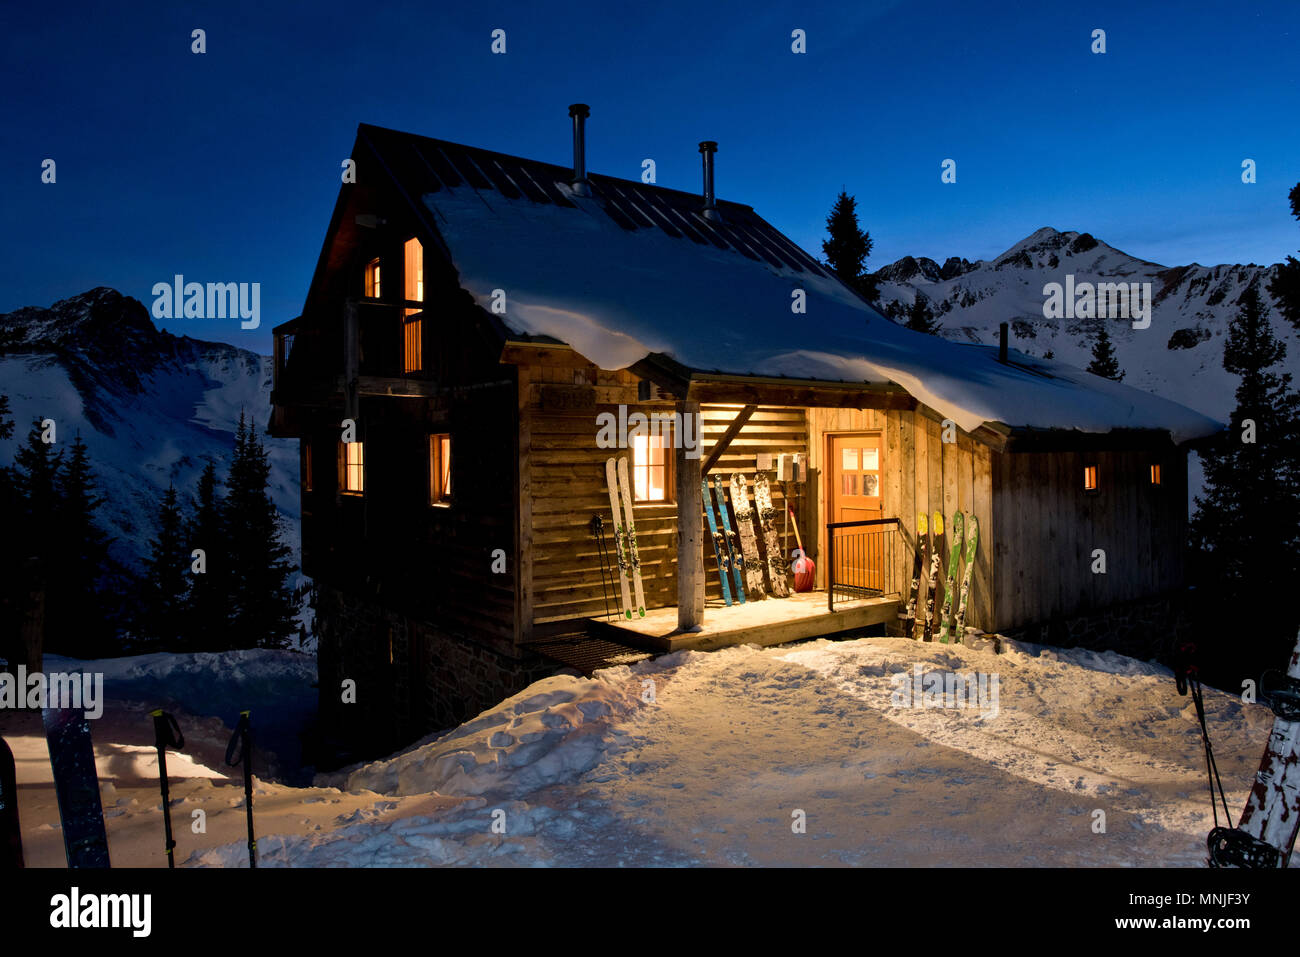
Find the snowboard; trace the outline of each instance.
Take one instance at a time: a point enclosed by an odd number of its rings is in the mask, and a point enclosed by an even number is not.
[[[627,462],[627,458],[621,456],[618,460],[618,472],[622,501],[627,555],[634,589],[636,617],[645,617],[646,612],[640,564]]]
[[[952,531],[947,576],[945,580],[945,596],[940,616],[939,643],[949,643],[950,623],[955,604],[954,593],[958,587],[959,567],[963,544],[963,514],[959,511],[955,511],[952,520]]]
[[[12,753],[4,739],[0,737],[0,872],[24,867],[24,863],[18,814],[17,797],[16,770]]]
[[[769,483],[765,474],[757,473],[754,482],[754,493],[755,505],[767,555],[767,564],[772,594],[778,597],[789,597],[789,588],[781,545],[774,521],[775,511],[771,496]]]
[[[973,512],[966,516],[965,530],[965,566],[962,577],[954,632],[956,641],[961,642],[964,636],[966,614],[973,575],[973,570],[977,549],[979,528],[977,519]]]
[[[739,541],[736,533],[732,528],[728,511],[722,480],[715,477],[713,482],[719,516],[730,561],[730,565],[734,580],[734,593],[738,602],[742,604],[747,600],[742,579],[742,558]]]
[[[751,597],[763,598],[766,594],[757,542],[757,530],[745,478],[743,473],[734,473],[731,479],[732,502],[738,527],[740,531],[741,549],[743,555],[747,594]]]
[[[68,868],[106,868],[110,866],[109,852],[90,728],[84,712],[81,708],[46,708],[42,712],[64,840]]]
[[[615,458],[609,458],[606,464],[606,474],[613,520],[613,535],[615,542],[621,597],[621,607],[623,616],[628,619],[632,619],[632,603],[630,585],[629,569],[625,544],[625,528],[621,520],[616,463]]]
[[[719,572],[719,577],[721,584],[721,592],[726,606],[732,606],[732,599],[729,581],[730,563],[725,540],[715,520],[711,493],[707,480],[702,480],[703,507]]]
[[[1300,690],[1300,636],[1298,638],[1284,678],[1278,682],[1271,700],[1276,716],[1262,760],[1244,810],[1235,833],[1226,828],[1218,828],[1211,832],[1209,842],[1212,864],[1221,865],[1287,867],[1300,827],[1300,716],[1295,709],[1295,699]]]
[[[923,637],[924,642],[933,642],[934,628],[935,598],[941,564],[941,558],[943,543],[943,515],[937,511],[932,514],[930,529],[931,534],[929,571],[926,583],[925,614]]]
[[[928,536],[928,517],[922,512],[917,514],[916,544],[914,562],[908,602],[905,611],[899,616],[907,619],[907,637],[915,639],[915,628],[917,619],[918,597],[922,572],[926,565],[926,548]]]

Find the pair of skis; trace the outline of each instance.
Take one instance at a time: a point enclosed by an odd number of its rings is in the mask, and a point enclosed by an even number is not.
[[[625,457],[607,459],[606,474],[612,514],[620,587],[622,615],[627,620],[645,617],[646,611],[627,462]]]
[[[787,597],[789,593],[784,557],[774,519],[775,515],[768,478],[760,472],[755,474],[753,503],[751,505],[747,481],[743,473],[733,473],[730,481],[732,502],[740,537],[740,554],[743,560],[745,588],[750,598],[760,599],[766,596],[769,588],[764,579],[765,568],[772,596]],[[760,555],[759,540],[761,534],[768,558],[765,563]]]
[[[737,603],[746,603],[745,587],[742,579],[741,566],[743,560],[740,549],[740,543],[732,529],[721,479],[716,479],[712,485],[706,476],[702,481],[702,493],[704,509],[718,567],[722,594],[725,604],[730,607],[733,603],[733,589],[729,577],[734,579],[734,591]],[[717,517],[715,521],[715,497]]]
[[[935,628],[935,603],[943,545],[944,523],[942,513],[936,510],[930,518],[922,511],[917,518],[917,542],[908,602],[900,617],[908,621],[907,632],[909,637],[916,638],[919,604],[924,601],[922,639],[927,642],[934,640]],[[957,511],[952,518],[953,538],[949,555],[947,582],[943,606],[939,616],[939,642],[946,643],[953,640],[959,641],[963,633],[978,541],[978,522],[974,515],[965,516]],[[965,564],[957,603],[956,618],[950,630],[958,568],[964,549]]]

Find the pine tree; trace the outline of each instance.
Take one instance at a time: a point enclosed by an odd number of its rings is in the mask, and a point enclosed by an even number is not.
[[[1108,332],[1102,324],[1094,341],[1092,352],[1092,359],[1086,371],[1099,376],[1118,382],[1123,380],[1125,373],[1120,369],[1115,351]]]
[[[142,606],[139,617],[139,631],[142,637],[166,650],[180,650],[186,646],[184,635],[187,619],[189,551],[185,548],[183,519],[175,487],[169,485],[158,511],[156,536],[149,541],[150,553],[145,562],[146,574],[142,589]]]
[[[1276,274],[1268,288],[1268,292],[1277,299],[1283,314],[1293,327],[1300,330],[1300,261],[1289,255],[1286,262],[1278,265]],[[1290,207],[1293,215],[1300,221],[1300,182],[1289,193]]]
[[[925,297],[918,292],[908,313],[906,328],[931,335],[937,335],[942,326],[940,322],[936,319]]]
[[[50,616],[51,630],[59,634],[61,641],[80,657],[104,657],[114,653],[113,630],[107,619],[100,580],[106,569],[109,542],[96,522],[95,513],[103,502],[95,493],[95,482],[90,463],[88,449],[78,432],[75,438],[60,478],[60,508],[58,518],[59,555],[56,581],[51,586],[51,594],[59,599]]]
[[[255,427],[249,426],[241,413],[226,500],[226,520],[230,546],[232,634],[237,647],[285,647],[297,632],[295,618],[297,611],[289,578],[295,569],[289,561],[291,550],[283,541],[280,518],[268,493],[270,466],[266,451],[257,436]]]
[[[1254,284],[1241,296],[1240,310],[1230,325],[1224,351],[1223,368],[1240,378],[1230,428],[1200,451],[1205,471],[1205,492],[1197,497],[1190,527],[1194,580],[1208,599],[1201,617],[1207,629],[1206,645],[1217,641],[1220,658],[1232,657],[1234,668],[1224,680],[1239,687],[1242,677],[1257,677],[1262,669],[1283,666],[1300,622],[1300,605],[1286,598],[1300,574],[1300,418],[1300,394],[1291,388],[1291,375],[1277,371],[1286,354],[1286,347],[1274,334]],[[1239,634],[1241,623],[1249,623],[1250,631],[1244,638]]]
[[[202,550],[202,572],[193,572],[191,563],[188,606],[183,619],[182,633],[185,647],[194,651],[216,651],[234,647],[230,642],[230,614],[229,555],[225,524],[225,504],[218,492],[218,482],[215,464],[208,462],[199,479],[194,512],[184,529],[184,552],[188,556],[196,549]]]
[[[16,487],[23,500],[20,544],[29,554],[43,558],[52,545],[54,525],[60,504],[60,476],[62,468],[62,451],[52,452],[53,444],[41,440],[45,432],[41,420],[34,420],[25,442],[17,451],[14,458],[14,474]]]
[[[868,232],[860,228],[856,207],[856,198],[841,190],[826,220],[826,227],[830,237],[821,243],[826,263],[835,273],[839,279],[865,296],[871,302],[877,298],[874,280],[864,270],[865,260],[869,257],[873,244]]]

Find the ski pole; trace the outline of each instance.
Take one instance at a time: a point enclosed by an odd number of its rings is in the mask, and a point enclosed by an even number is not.
[[[170,813],[169,791],[166,761],[166,751],[169,747],[178,749],[184,746],[184,740],[175,718],[165,711],[159,709],[151,712],[154,722],[156,749],[157,747],[162,804],[165,832],[165,852],[169,869],[175,868],[174,851],[176,844],[173,835]]]
[[[256,843],[254,832],[251,764],[253,745],[250,718],[250,711],[243,711],[228,746],[226,757],[227,765],[232,767],[242,764],[244,769],[244,786],[246,806],[250,868],[257,868]]]

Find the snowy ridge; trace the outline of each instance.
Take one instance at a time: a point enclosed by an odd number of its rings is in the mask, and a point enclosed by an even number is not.
[[[55,418],[59,447],[67,448],[78,431],[87,445],[103,505],[97,514],[113,541],[110,554],[127,567],[138,567],[154,532],[156,509],[169,482],[184,496],[193,493],[206,462],[216,462],[219,477],[224,477],[240,412],[244,411],[261,434],[269,416],[272,360],[241,348],[156,331],[143,304],[112,289],[100,287],[45,308],[27,307],[0,316],[0,331],[16,338],[0,358],[0,394],[9,395],[15,426],[15,439],[0,445],[0,458],[6,465],[34,419]],[[263,436],[271,464],[270,494],[285,521],[285,538],[298,554],[298,460],[296,442]]]
[[[1288,345],[1287,370],[1300,377],[1300,335],[1285,321],[1266,288],[1277,267],[1252,264],[1168,267],[1133,257],[1085,233],[1043,227],[991,260],[971,262],[951,257],[941,268],[931,259],[906,257],[876,271],[880,301],[888,314],[902,320],[918,295],[926,299],[942,326],[941,335],[953,341],[996,345],[999,323],[1008,321],[1011,347],[1039,358],[1050,350],[1059,362],[1081,369],[1089,365],[1093,338],[1099,319],[1045,319],[1043,287],[1049,282],[1063,283],[1068,273],[1078,282],[1151,282],[1153,305],[1149,329],[1135,329],[1124,319],[1106,321],[1126,383],[1224,421],[1232,410],[1236,379],[1222,368],[1224,338],[1246,288],[1257,285],[1275,334]]]

